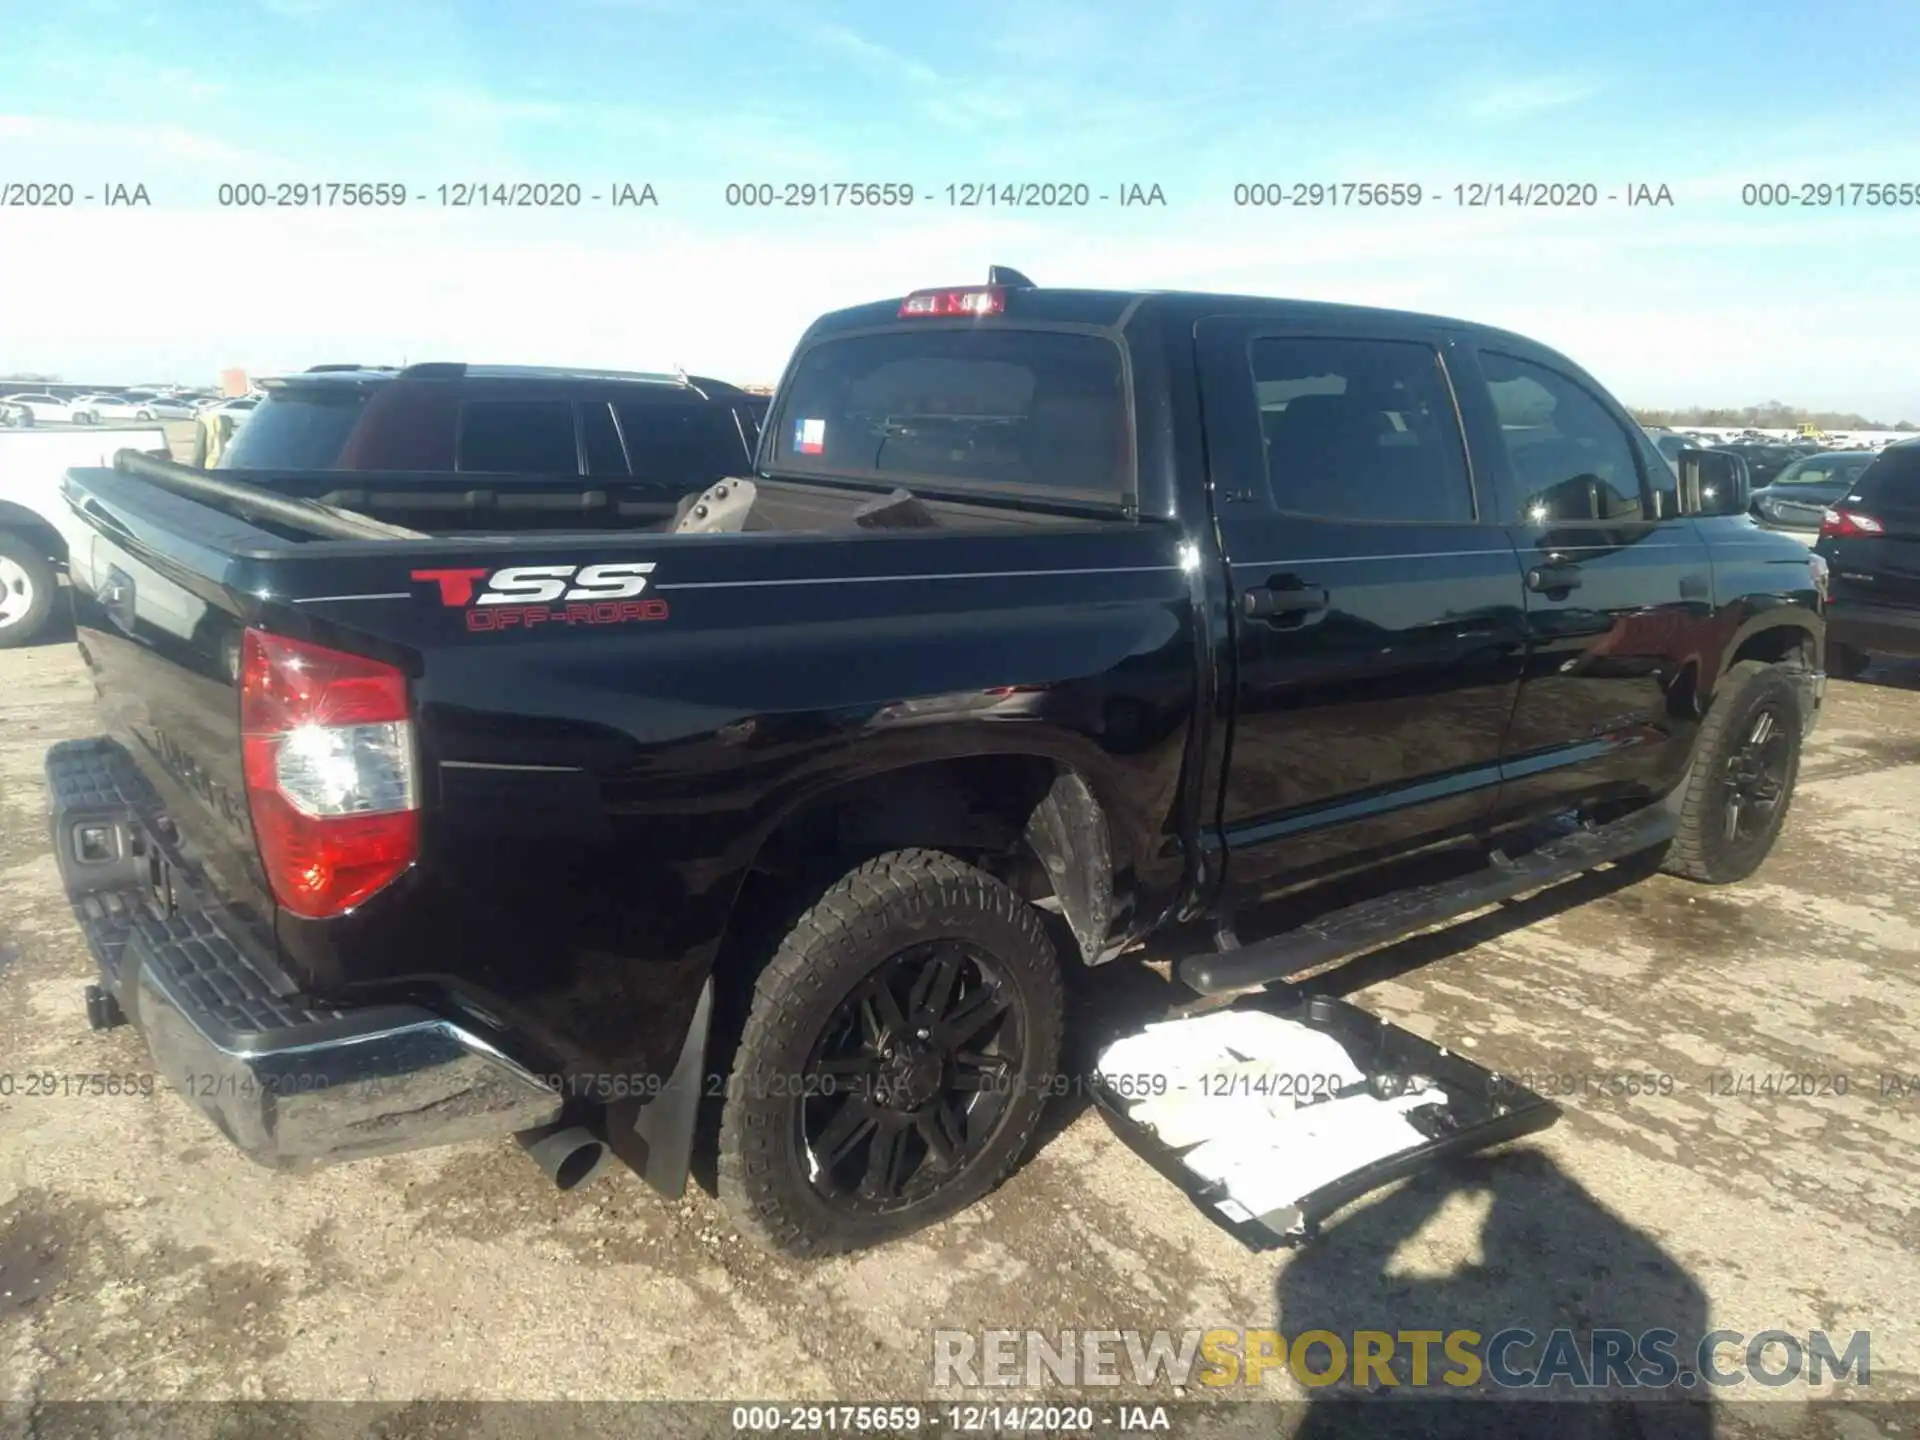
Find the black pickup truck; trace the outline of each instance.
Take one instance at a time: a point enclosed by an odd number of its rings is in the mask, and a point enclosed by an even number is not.
[[[64,493],[92,543],[73,584],[79,637],[109,733],[51,751],[54,845],[104,976],[88,995],[93,1024],[138,1023],[162,1072],[247,1153],[282,1168],[513,1132],[568,1186],[614,1151],[669,1194],[684,1186],[703,1098],[719,1095],[718,1194],[745,1232],[794,1254],[870,1245],[953,1212],[992,1188],[1029,1144],[1062,1052],[1064,972],[1104,965],[1156,936],[1200,995],[1230,995],[1630,856],[1710,884],[1749,876],[1778,835],[1823,687],[1825,562],[1715,502],[1711,455],[1668,464],[1618,402],[1568,359],[1514,334],[1422,315],[1248,297],[1045,289],[998,270],[987,285],[936,289],[826,315],[804,335],[776,391],[751,471],[689,496],[627,495],[597,477],[199,471],[138,457],[68,475]],[[1265,939],[1235,929],[1276,896],[1308,919]],[[1453,859],[1447,878],[1406,886],[1407,860]]]

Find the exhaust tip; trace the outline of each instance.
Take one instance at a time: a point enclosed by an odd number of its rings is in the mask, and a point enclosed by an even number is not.
[[[516,1133],[517,1140],[559,1190],[569,1192],[591,1180],[605,1164],[610,1152],[604,1140],[582,1126],[564,1126]]]

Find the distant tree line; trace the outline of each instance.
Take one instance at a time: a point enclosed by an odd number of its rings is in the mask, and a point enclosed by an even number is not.
[[[1631,412],[1640,423],[1651,426],[1774,429],[1797,428],[1803,424],[1829,431],[1884,430],[1908,432],[1920,429],[1920,425],[1905,420],[1891,424],[1850,412],[1802,409],[1775,400],[1761,405],[1741,407],[1687,407],[1676,409],[1631,407]]]
[[[26,383],[39,384],[56,384],[63,383],[59,375],[48,373],[24,372],[15,372],[0,376],[0,384]]]

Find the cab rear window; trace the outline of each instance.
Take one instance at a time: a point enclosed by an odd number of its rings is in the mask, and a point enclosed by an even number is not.
[[[915,329],[826,340],[805,351],[788,383],[773,425],[771,461],[773,470],[965,489],[1028,491],[1062,499],[1118,501],[1131,494],[1133,466],[1125,371],[1119,347],[1107,338],[1082,333],[972,327]]]

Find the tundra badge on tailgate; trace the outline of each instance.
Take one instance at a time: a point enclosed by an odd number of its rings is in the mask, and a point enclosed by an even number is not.
[[[616,562],[581,565],[564,564],[512,566],[500,569],[474,568],[428,569],[411,571],[413,581],[436,584],[442,606],[463,608],[469,632],[501,631],[555,623],[566,625],[599,625],[667,619],[669,604],[659,597],[641,598],[656,562]]]

